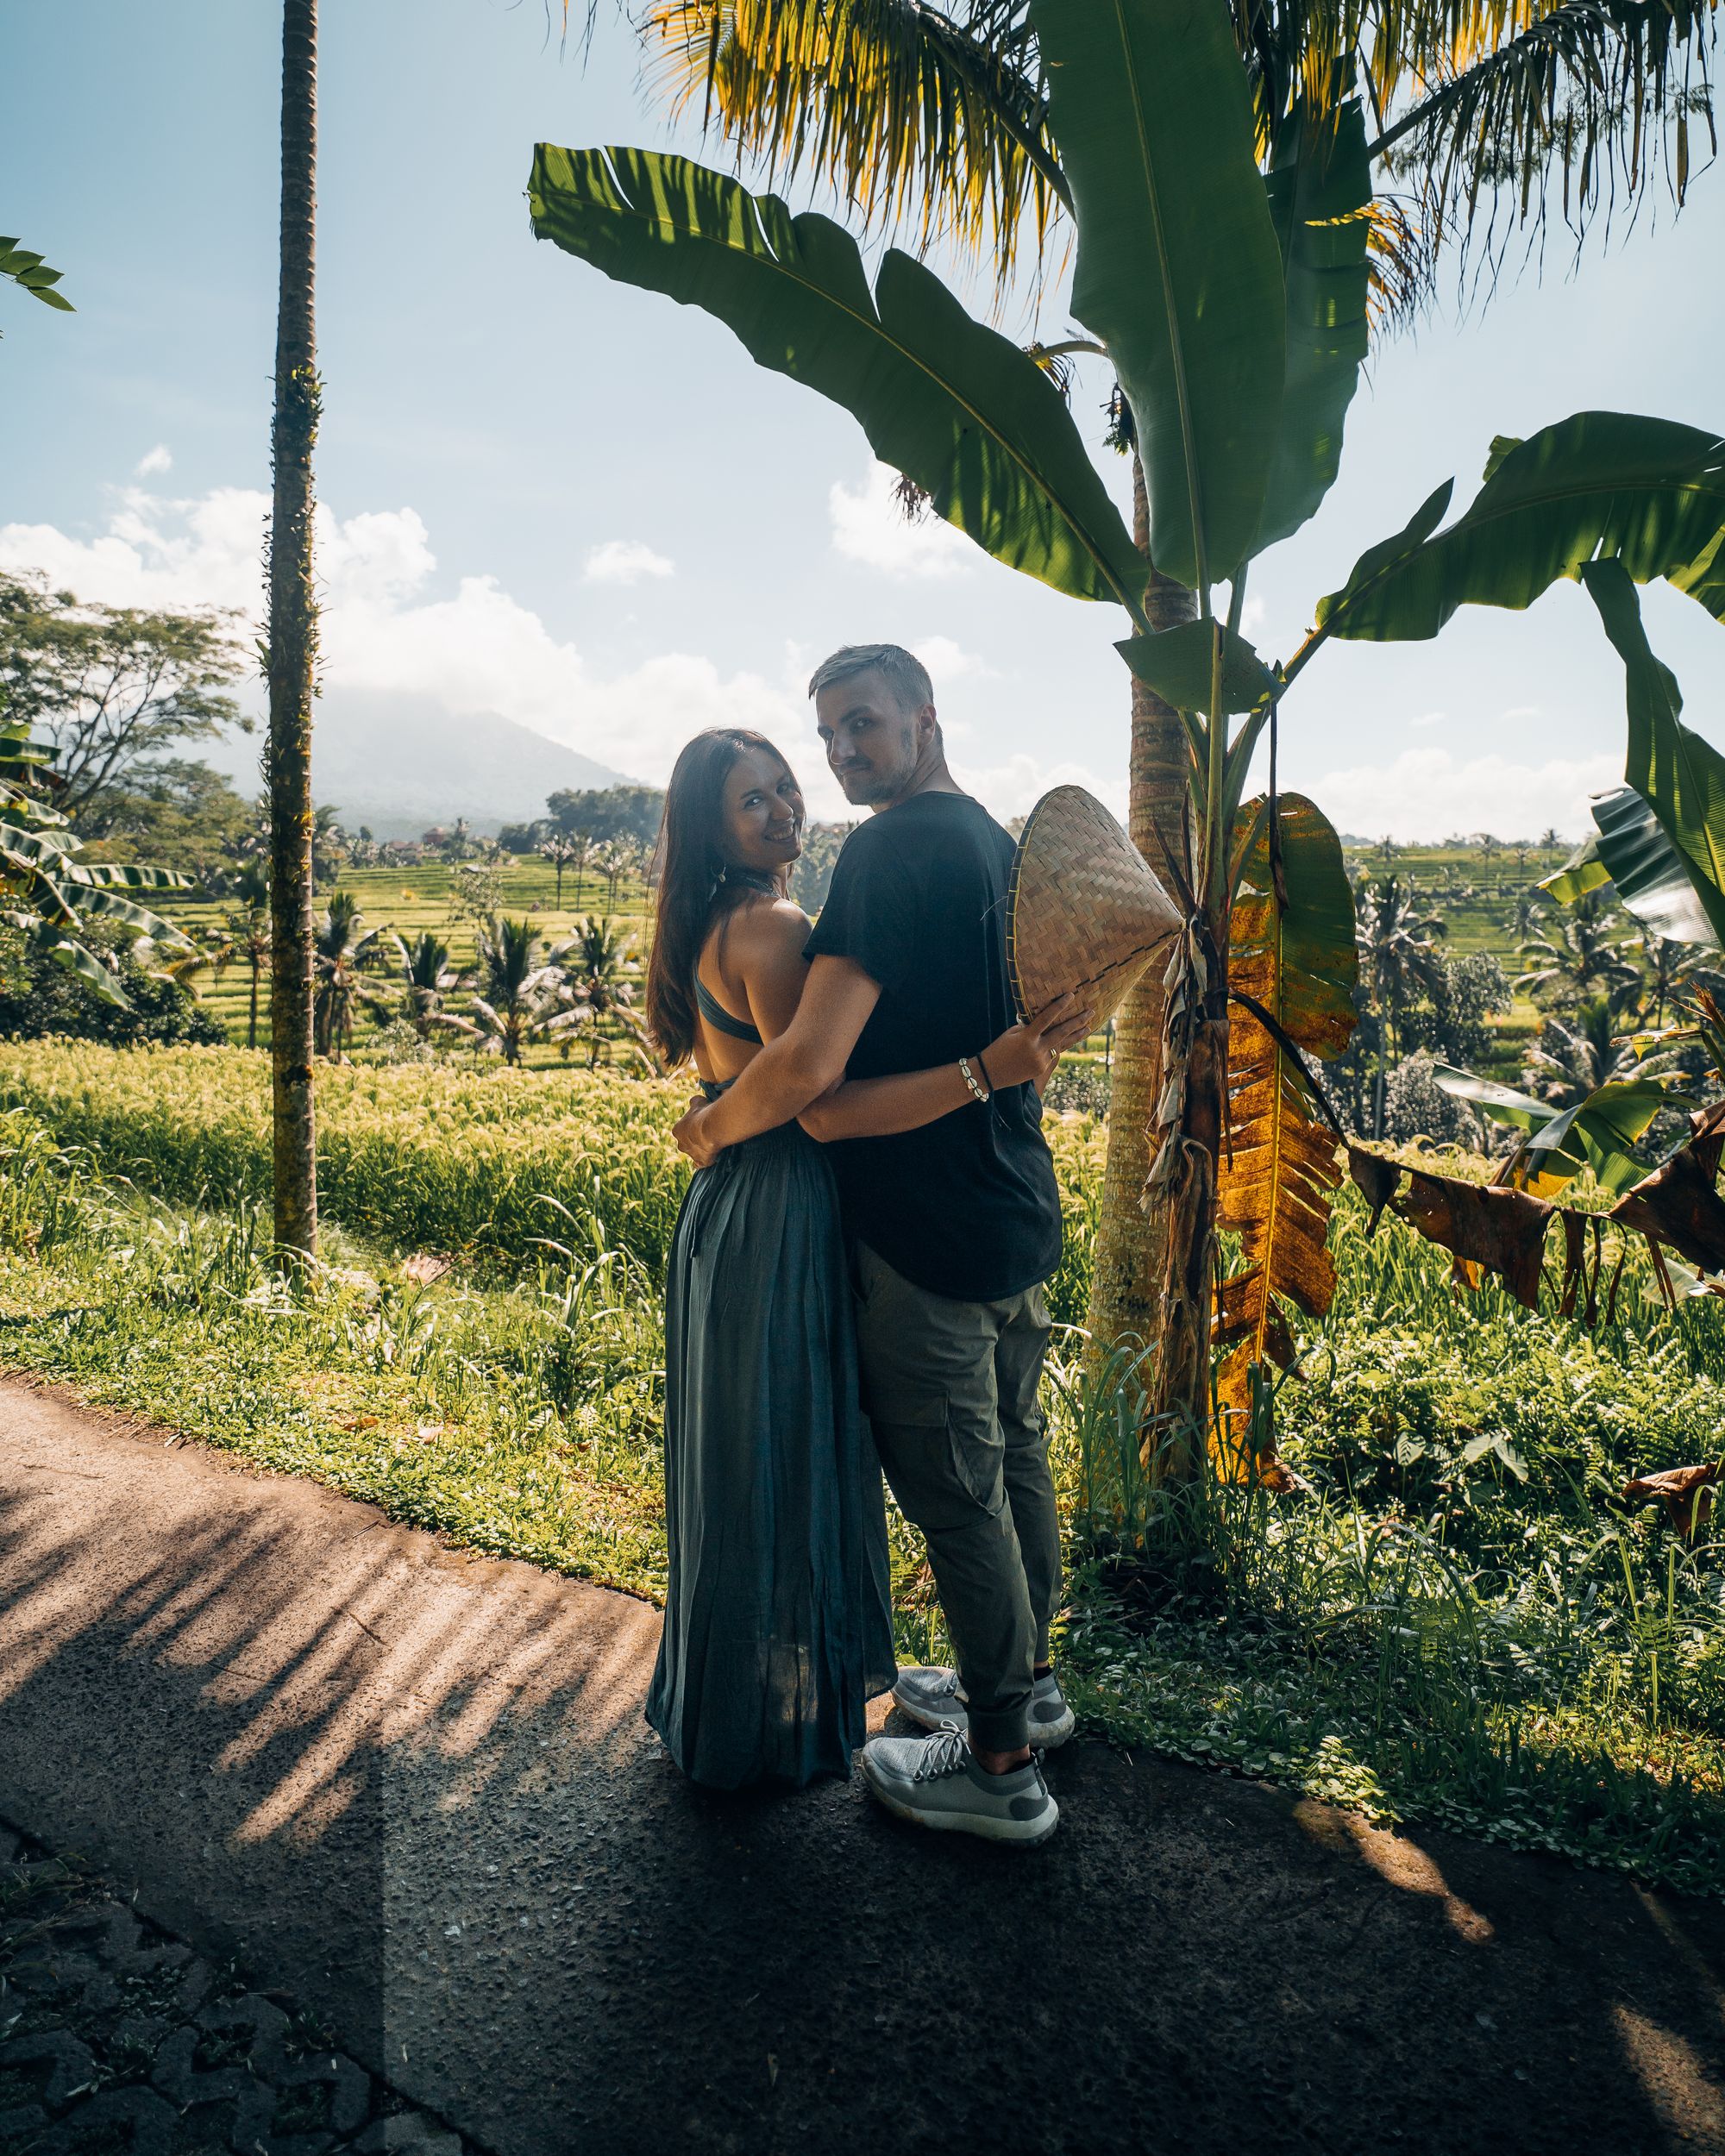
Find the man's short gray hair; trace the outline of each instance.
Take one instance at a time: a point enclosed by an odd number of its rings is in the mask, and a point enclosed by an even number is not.
[[[809,682],[808,693],[812,699],[821,691],[868,671],[877,671],[888,684],[904,711],[913,712],[934,701],[932,682],[926,669],[909,650],[891,642],[841,647],[817,667]]]

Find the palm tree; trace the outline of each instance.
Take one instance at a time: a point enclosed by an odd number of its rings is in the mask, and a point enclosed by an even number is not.
[[[448,946],[430,931],[422,931],[411,945],[392,929],[388,934],[397,954],[397,978],[403,993],[403,1012],[422,1039],[429,1038],[434,1028],[473,1032],[476,1030],[469,1022],[447,1014],[442,1008],[442,997],[461,984],[461,975],[450,964]]]
[[[478,1035],[500,1050],[508,1065],[518,1064],[524,1044],[536,1038],[557,1037],[585,1023],[585,1011],[570,1000],[561,967],[574,943],[568,939],[540,952],[537,924],[530,918],[492,916],[480,926],[476,940],[480,993],[474,998]]]
[[[283,0],[279,270],[272,451],[273,492],[268,562],[267,787],[269,799],[273,1234],[279,1249],[310,1257],[317,1249],[317,1196],[312,1064],[315,1050],[313,1003],[311,733],[318,615],[312,564],[313,452],[322,398],[314,342],[317,0]]]
[[[574,829],[564,834],[565,842],[571,849],[569,864],[574,870],[575,884],[572,904],[578,912],[583,904],[584,877],[586,871],[592,860],[597,843],[592,833],[585,830]]]
[[[1402,1056],[1405,1016],[1413,1004],[1435,992],[1443,979],[1443,957],[1433,939],[1445,932],[1443,920],[1420,912],[1414,895],[1394,875],[1362,888],[1357,899],[1357,933],[1362,988],[1379,1022],[1379,1064],[1373,1100],[1373,1136],[1383,1138],[1385,1094],[1389,1066]]]
[[[336,891],[314,933],[314,1050],[338,1062],[341,1050],[351,1037],[354,1012],[360,1001],[368,1000],[361,977],[362,970],[373,957],[381,930],[360,931],[364,917],[354,893]]]
[[[1547,909],[1534,892],[1524,889],[1516,895],[1506,924],[1515,938],[1518,950],[1523,951],[1547,917]]]
[[[636,1016],[636,983],[630,959],[633,938],[614,928],[608,918],[602,921],[588,916],[567,947],[570,957],[567,968],[570,990],[582,1013],[589,1040],[589,1068],[595,1067],[608,1047],[603,1027],[616,1026],[637,1046],[645,1046],[645,1035]]]
[[[265,869],[254,861],[245,862],[233,881],[230,894],[239,904],[223,911],[223,922],[225,936],[235,959],[245,961],[250,971],[247,1046],[253,1050],[256,1046],[261,975],[270,963],[271,941],[269,880]]]
[[[1580,4],[1532,12],[1471,3],[1434,10],[1229,0],[1233,28],[1253,103],[1260,160],[1271,153],[1300,110],[1320,131],[1364,72],[1380,126],[1368,158],[1419,198],[1413,216],[1393,193],[1371,203],[1373,312],[1379,323],[1407,311],[1432,283],[1436,250],[1452,233],[1467,236],[1484,205],[1489,261],[1502,259],[1498,184],[1513,179],[1522,216],[1543,216],[1547,176],[1560,167],[1565,216],[1584,226],[1606,186],[1634,197],[1665,155],[1680,202],[1688,170],[1689,66],[1711,33],[1699,9],[1635,11]],[[963,0],[948,14],[920,0],[788,0],[743,9],[733,0],[655,0],[639,22],[649,51],[649,77],[674,110],[699,105],[706,123],[783,183],[796,176],[827,185],[878,229],[907,224],[989,263],[1003,291],[1030,255],[1040,273],[1053,267],[1073,196],[1050,124],[1047,79],[1026,0]],[[1162,1094],[1163,988],[1154,968],[1122,1006],[1089,1325],[1096,1342],[1157,1336],[1164,1243],[1163,1206],[1144,1206],[1153,1107]],[[1189,748],[1176,710],[1136,675],[1132,682],[1128,830],[1158,874],[1170,860],[1189,872],[1184,813]],[[1124,399],[1115,400],[1126,422],[1110,438],[1133,459],[1133,536],[1145,564],[1144,625],[1158,633],[1197,617],[1196,594],[1151,569],[1145,477]],[[1032,350],[1049,367],[1098,345],[1079,337]]]
[[[1571,905],[1541,934],[1535,935],[1521,946],[1521,956],[1538,962],[1513,981],[1515,991],[1557,1003],[1578,1003],[1602,991],[1615,993],[1639,985],[1638,969],[1625,956],[1616,935],[1612,907],[1603,891],[1595,889]]]
[[[1692,953],[1685,943],[1645,930],[1638,938],[1641,959],[1641,993],[1644,1004],[1651,1001],[1651,1025],[1655,1031],[1664,1027],[1667,1006],[1688,977]]]
[[[1640,1058],[1619,1031],[1633,1016],[1633,1001],[1604,992],[1584,996],[1564,1018],[1549,1017],[1524,1066],[1523,1083],[1535,1096],[1561,1109],[1577,1106],[1602,1086],[1659,1075],[1670,1058]]]
[[[353,849],[339,822],[340,808],[333,805],[323,804],[315,808],[311,843],[314,882],[322,878],[332,878],[351,856]]]
[[[561,888],[564,874],[580,860],[584,862],[586,850],[584,843],[554,835],[537,848],[539,856],[553,866],[555,878],[555,907],[561,912]]]

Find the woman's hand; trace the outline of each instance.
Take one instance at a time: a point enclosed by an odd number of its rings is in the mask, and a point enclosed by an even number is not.
[[[1069,993],[1000,1035],[983,1050],[987,1078],[996,1088],[1030,1083],[1042,1090],[1062,1052],[1086,1036],[1091,1027],[1092,1009],[1080,1006],[1076,994]]]
[[[705,1140],[701,1127],[710,1104],[704,1095],[697,1095],[693,1099],[687,1110],[674,1128],[673,1136],[680,1150],[699,1169],[712,1164],[720,1149]]]

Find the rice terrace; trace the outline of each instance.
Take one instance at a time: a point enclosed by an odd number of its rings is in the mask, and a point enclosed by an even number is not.
[[[167,2],[146,21],[108,1],[14,26],[0,305],[0,2141],[9,2156],[756,2151],[1003,2138],[1032,2151],[1725,2152],[1725,453],[1714,0],[1308,8],[1242,0],[655,0],[643,9]]]

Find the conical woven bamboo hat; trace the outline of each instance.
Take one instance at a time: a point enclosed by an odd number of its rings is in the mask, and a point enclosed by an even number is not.
[[[1095,797],[1077,786],[1062,786],[1044,795],[1031,812],[1018,843],[1009,894],[1008,950],[1013,989],[1023,1019],[1070,990],[1092,1008],[1098,1027],[1111,1016],[1157,951],[1164,950],[1182,925],[1182,913],[1118,822]]]

